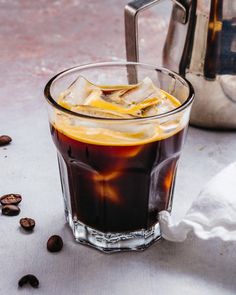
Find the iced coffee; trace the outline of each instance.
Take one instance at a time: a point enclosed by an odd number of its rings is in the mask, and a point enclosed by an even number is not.
[[[133,127],[128,125],[119,130],[108,125],[103,128],[97,128],[93,126],[75,126],[65,118],[59,116],[51,126],[51,130],[54,141],[61,155],[61,162],[68,175],[68,185],[71,201],[71,210],[73,218],[93,228],[103,232],[123,232],[139,230],[148,228],[157,222],[158,212],[168,208],[180,151],[184,136],[184,129],[176,124],[173,132],[166,137],[164,130],[160,129],[158,125]],[[180,106],[180,102],[172,96],[154,86],[153,82],[147,77],[140,83],[136,85],[93,85],[83,77],[79,77],[69,89],[62,93],[58,103],[62,106],[72,111],[101,118],[138,118],[151,116],[167,112]]]
[[[171,210],[172,199],[177,166],[188,122],[189,106],[183,111],[183,98],[186,92],[175,92],[169,88],[162,89],[150,76],[145,76],[136,83],[115,83],[98,83],[80,73],[70,86],[64,87],[60,86],[60,91],[55,94],[56,106],[50,110],[50,123],[51,133],[58,152],[59,167],[67,220],[71,227],[77,241],[88,244],[105,251],[113,251],[125,249],[143,249],[160,236],[158,225],[158,212],[165,210]]]

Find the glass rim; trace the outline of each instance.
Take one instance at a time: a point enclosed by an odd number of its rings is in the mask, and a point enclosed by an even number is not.
[[[66,113],[77,117],[91,120],[120,122],[135,121],[144,121],[163,118],[167,117],[180,112],[188,107],[192,102],[194,98],[194,91],[193,87],[189,81],[178,74],[177,73],[166,68],[144,63],[137,62],[117,61],[119,62],[107,61],[105,62],[89,63],[69,68],[62,71],[57,74],[50,79],[46,84],[44,90],[44,94],[45,98],[50,105],[61,111]],[[173,78],[173,77],[178,80],[183,84],[189,89],[189,94],[185,102],[178,107],[170,111],[161,114],[145,117],[123,118],[108,118],[98,117],[82,114],[80,114],[65,108],[57,103],[51,94],[51,87],[55,81],[62,77],[66,74],[71,73],[77,70],[80,70],[104,66],[126,66],[131,65],[141,66],[160,72],[167,74]]]

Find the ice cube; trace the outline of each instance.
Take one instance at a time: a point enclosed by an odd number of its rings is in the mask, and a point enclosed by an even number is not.
[[[95,88],[93,84],[88,81],[88,80],[81,76],[80,76],[60,95],[59,100],[58,102],[65,107],[68,108],[81,104],[83,104],[84,101]]]
[[[156,87],[155,86],[152,81],[149,77],[146,77],[141,83],[137,84],[137,86],[130,90],[125,93],[122,97],[127,104],[137,104],[143,101],[148,98],[153,97],[163,98],[162,97],[163,95],[161,91]]]

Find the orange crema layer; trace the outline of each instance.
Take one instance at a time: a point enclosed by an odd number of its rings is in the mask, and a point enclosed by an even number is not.
[[[154,133],[150,136],[145,136],[144,132],[134,133],[118,131],[111,130],[104,128],[93,128],[77,126],[72,128],[63,124],[60,124],[56,123],[52,123],[53,127],[63,134],[71,138],[80,142],[97,145],[110,146],[133,146],[147,144],[153,142],[162,140],[172,136],[177,133],[185,127],[183,126],[179,126],[172,131],[165,134],[158,126],[150,126],[150,128],[154,128]]]

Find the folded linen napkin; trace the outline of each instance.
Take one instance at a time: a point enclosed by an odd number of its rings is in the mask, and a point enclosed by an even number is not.
[[[173,223],[170,213],[166,211],[161,211],[159,214],[159,219],[162,235],[163,238],[170,241],[179,242],[184,241],[190,231],[194,231],[197,236],[202,239],[219,238],[225,241],[236,241],[236,161],[225,168],[210,180],[193,202],[190,208],[183,219],[177,223]]]

